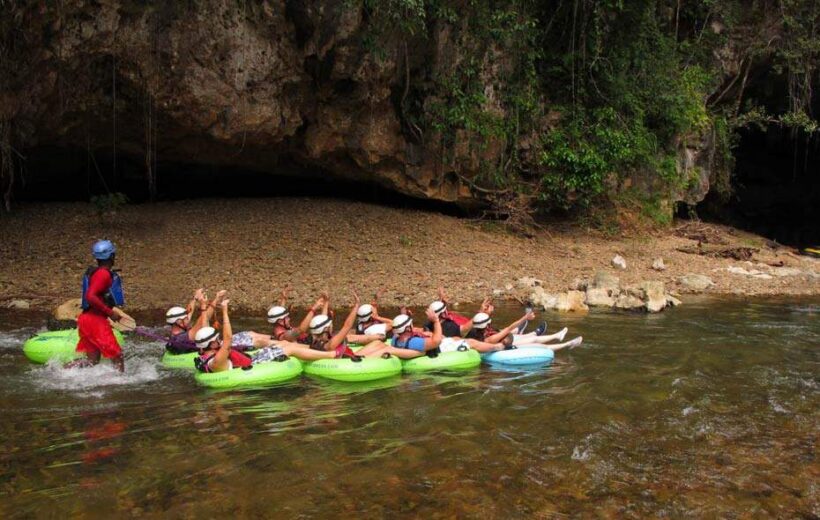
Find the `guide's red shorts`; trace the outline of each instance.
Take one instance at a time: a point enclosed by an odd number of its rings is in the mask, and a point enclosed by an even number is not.
[[[122,356],[122,351],[113,333],[111,326],[106,317],[96,314],[88,312],[83,312],[78,319],[78,323],[79,341],[75,351],[88,354],[99,353],[106,358],[116,358]]]

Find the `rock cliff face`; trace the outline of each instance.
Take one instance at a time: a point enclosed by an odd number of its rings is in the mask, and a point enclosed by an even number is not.
[[[445,137],[433,124],[421,129],[417,121],[443,101],[424,86],[464,62],[465,32],[459,30],[459,16],[429,23],[422,34],[380,37],[376,45],[367,9],[349,0],[268,0],[260,2],[221,0],[185,0],[148,5],[134,0],[66,0],[56,5],[46,2],[4,2],[5,21],[0,28],[0,141],[29,157],[67,149],[81,150],[79,162],[95,162],[94,154],[118,157],[144,169],[148,178],[156,174],[156,163],[212,165],[278,174],[323,175],[373,182],[408,195],[470,205],[481,202],[487,193],[475,187],[488,165],[508,164],[513,155],[527,168],[537,161],[531,144],[555,122],[548,107],[532,135],[516,135],[517,141],[503,143],[492,136],[461,127]],[[660,197],[668,202],[698,203],[708,192],[713,144],[706,130],[703,136],[691,136],[678,147],[678,171],[692,172],[686,185]],[[502,121],[509,118],[497,94],[512,73],[510,62],[515,51],[490,47],[472,67],[485,89],[481,96],[482,111]],[[667,189],[638,179],[629,183],[652,190]],[[0,177],[8,183],[8,164],[15,159],[13,154],[0,160],[7,172]]]
[[[343,178],[370,180],[410,195],[466,203],[472,194],[445,170],[429,148],[405,138],[393,99],[404,84],[405,63],[397,64],[397,49],[386,48],[378,55],[365,49],[362,10],[342,0],[335,2],[267,1],[260,4],[213,0],[201,2],[167,2],[164,8],[145,7],[142,3],[125,1],[63,2],[60,9],[35,5],[15,11],[19,27],[9,38],[17,48],[15,77],[1,86],[0,120],[13,121],[18,146],[27,149],[42,146],[72,146],[112,151],[116,139],[117,153],[167,162],[225,165],[277,173],[284,162],[303,165],[302,173],[320,169]],[[416,59],[438,59],[436,41],[430,49],[412,49]]]

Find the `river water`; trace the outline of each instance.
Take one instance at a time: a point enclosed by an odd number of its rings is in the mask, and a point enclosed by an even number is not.
[[[42,315],[0,314],[0,395],[2,399],[0,474],[0,518],[129,515],[322,517],[351,516],[508,518],[569,516],[638,517],[817,517],[820,513],[820,468],[816,454],[820,420],[820,299],[800,300],[691,300],[680,308],[657,315],[592,313],[584,317],[546,314],[552,332],[564,326],[586,338],[583,347],[558,353],[551,368],[509,372],[484,366],[468,373],[406,376],[370,384],[344,384],[304,378],[277,387],[216,393],[197,387],[190,374],[169,371],[158,365],[161,345],[128,341],[125,378],[105,366],[83,371],[29,365],[20,351],[22,341],[38,328]],[[496,322],[517,317],[517,307],[500,308]],[[235,328],[264,328],[263,319],[244,319]]]

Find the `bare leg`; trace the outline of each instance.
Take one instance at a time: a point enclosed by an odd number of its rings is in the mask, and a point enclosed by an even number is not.
[[[303,345],[287,342],[279,342],[277,346],[281,348],[287,356],[291,356],[301,360],[310,361],[324,359],[335,359],[335,353],[330,351],[317,351]]]
[[[538,343],[542,344],[554,341],[563,341],[563,340],[568,330],[569,329],[565,328],[560,331],[550,335],[545,335],[539,336],[534,333],[532,333],[521,335],[513,335],[513,344],[518,345]]]
[[[270,335],[263,334],[254,332],[249,332],[253,342],[253,348],[262,348],[270,345],[272,339]]]
[[[100,360],[100,353],[99,351],[91,353],[86,353],[86,358],[80,358],[65,364],[64,367],[68,369],[75,368],[85,368],[93,366],[98,364]]]
[[[492,343],[482,342],[477,340],[471,339],[464,339],[470,348],[479,352],[491,352],[495,351],[504,350],[505,346],[501,343]]]
[[[423,352],[411,349],[400,348],[384,345],[384,348],[376,353],[379,355],[386,353],[393,355],[401,359],[410,359],[422,356],[425,353]]]
[[[117,369],[120,373],[124,373],[124,360],[122,355],[116,357],[111,359],[112,363]]]
[[[367,357],[376,357],[384,353],[388,346],[384,342],[376,340],[378,341],[372,341],[356,352],[358,356]],[[400,349],[403,350],[408,350],[406,349]]]
[[[573,348],[581,345],[584,339],[580,336],[570,341],[564,343],[549,345],[544,345],[543,348],[547,348],[556,351],[566,348]],[[536,346],[541,346],[539,345],[533,345]]]

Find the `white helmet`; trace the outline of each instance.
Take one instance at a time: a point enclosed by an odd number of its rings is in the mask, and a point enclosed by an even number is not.
[[[312,318],[309,325],[310,330],[311,334],[317,335],[322,333],[332,325],[332,319],[328,316],[323,314],[319,314]]]
[[[491,322],[491,317],[487,314],[483,312],[479,312],[474,316],[472,320],[474,328],[479,329],[483,329],[487,327]]]
[[[179,320],[185,318],[188,314],[186,309],[182,307],[178,306],[173,306],[165,313],[166,323],[171,325],[175,324]]]
[[[359,306],[357,310],[357,319],[359,323],[368,321],[371,317],[373,313],[373,309],[372,305],[368,304],[364,304]]]
[[[195,342],[198,348],[203,348],[207,347],[210,343],[218,338],[218,331],[212,327],[208,326],[209,327],[204,327],[198,330],[195,335]]]
[[[392,330],[396,333],[400,334],[406,331],[408,327],[412,327],[412,318],[406,314],[400,314],[393,319],[392,324]]]
[[[440,301],[436,301],[432,302],[429,307],[436,315],[439,315],[446,310],[446,305],[444,302]]]
[[[285,318],[289,315],[288,311],[285,307],[281,306],[272,306],[267,312],[267,321],[270,323],[275,323],[280,320]]]

